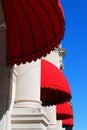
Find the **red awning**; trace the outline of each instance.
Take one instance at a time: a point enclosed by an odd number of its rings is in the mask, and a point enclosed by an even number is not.
[[[41,97],[42,105],[44,106],[55,105],[61,103],[62,103],[71,99],[71,92],[70,87],[67,80],[66,79],[64,75],[56,66],[49,62],[45,60],[41,60]]]
[[[57,47],[64,35],[64,18],[62,10],[60,4],[56,4],[55,0],[2,0],[3,7],[6,21],[7,29],[7,63],[11,65],[24,63],[28,61],[29,62],[31,62],[33,60],[37,60],[37,58],[42,58],[40,57],[44,56],[56,47]]]
[[[56,105],[56,110],[57,116],[57,120],[60,120],[69,118],[73,117],[73,112],[72,107],[70,103],[71,102],[64,102],[66,103]]]
[[[74,126],[73,118],[69,118],[69,119],[62,120],[62,123],[63,127],[70,126]]]

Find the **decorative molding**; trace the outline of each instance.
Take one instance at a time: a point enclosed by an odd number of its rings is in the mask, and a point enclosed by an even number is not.
[[[29,130],[33,129],[34,130],[39,130],[37,129],[42,130],[46,130],[47,125],[48,127],[49,121],[45,113],[41,110],[39,111],[41,112],[37,112],[31,111],[32,112],[29,111],[30,107],[28,108],[20,108],[18,109],[14,108],[14,110],[11,116],[11,129],[14,130],[18,130],[22,129],[25,130]],[[42,109],[41,107],[40,109]]]
[[[55,53],[59,53],[59,56],[65,57],[66,55],[66,49],[64,48],[55,48],[54,52],[55,50]]]
[[[60,61],[60,70],[64,71],[64,65],[63,61]]]
[[[59,56],[65,57],[66,55],[66,49],[65,48],[61,48],[60,50],[59,48]]]

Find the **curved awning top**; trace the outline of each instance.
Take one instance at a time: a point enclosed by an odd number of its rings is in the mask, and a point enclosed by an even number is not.
[[[70,87],[66,78],[64,75],[56,66],[49,62],[45,60],[41,60],[41,97],[42,105],[45,106],[54,105],[65,102],[66,101],[70,100],[72,95],[71,92]]]
[[[56,47],[58,47],[58,45],[63,38],[64,34],[64,25],[65,25],[63,13],[61,6],[58,1],[58,4],[56,4],[55,0],[2,0],[2,3],[5,17],[6,21],[7,31],[7,64],[11,65],[24,63],[26,62],[30,62],[33,60],[37,60],[37,58],[42,58],[40,57],[44,56]]]

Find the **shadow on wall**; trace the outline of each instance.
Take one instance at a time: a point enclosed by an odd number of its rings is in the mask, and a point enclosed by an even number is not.
[[[68,126],[64,128],[66,128],[66,130],[73,130],[72,126]]]
[[[8,110],[9,110],[11,102],[12,90],[12,73],[13,67],[10,67],[6,65],[6,60],[7,44],[6,30],[5,26],[2,25],[5,25],[5,20],[2,7],[1,4],[1,0],[0,1],[0,122],[7,111]]]
[[[0,121],[1,121],[3,117],[9,109],[10,107],[12,96],[11,98],[12,94],[12,69],[13,71],[12,67],[9,67],[0,65]]]

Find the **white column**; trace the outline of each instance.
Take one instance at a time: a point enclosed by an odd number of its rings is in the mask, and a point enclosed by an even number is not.
[[[12,76],[12,67],[6,65],[6,61],[7,55],[6,57],[7,47],[7,43],[6,30],[6,26],[4,16],[2,7],[1,0],[0,1],[0,130],[11,130],[11,126],[10,111],[11,98],[12,92],[11,93],[12,84],[12,80],[11,82]]]
[[[45,109],[45,111],[47,114],[49,121],[50,119],[50,124],[56,124],[56,109],[55,105],[51,106],[50,105],[50,110],[48,106],[43,108]]]
[[[40,96],[40,75],[41,65],[41,61],[39,60],[38,59],[35,63],[33,60],[33,62],[20,65],[19,67],[18,65],[18,75],[17,79],[16,94],[15,102],[12,114],[12,130],[23,130],[38,129],[42,130],[47,128],[46,127],[48,124],[48,120],[44,111],[41,105]]]
[[[65,128],[62,128],[62,120],[57,120],[57,124],[58,130],[65,130]]]
[[[49,126],[47,128],[47,130],[58,130],[57,124],[56,121],[56,106],[55,105],[53,106],[47,107],[49,106],[45,107],[44,108],[44,109],[47,114],[49,121],[50,119]]]
[[[38,105],[38,103],[41,104],[40,99],[40,60],[36,61],[38,62],[27,63],[23,65],[23,64],[19,66],[18,65],[18,70],[17,85],[16,97],[15,101],[17,104],[17,105],[21,103],[22,101],[22,106],[26,101],[26,106],[28,102],[30,105],[30,101],[32,102],[36,102]]]
[[[60,66],[60,61],[59,63],[60,59],[58,52],[59,51],[54,50],[56,51],[50,51],[52,52],[45,57],[42,58],[52,63],[59,68]]]

